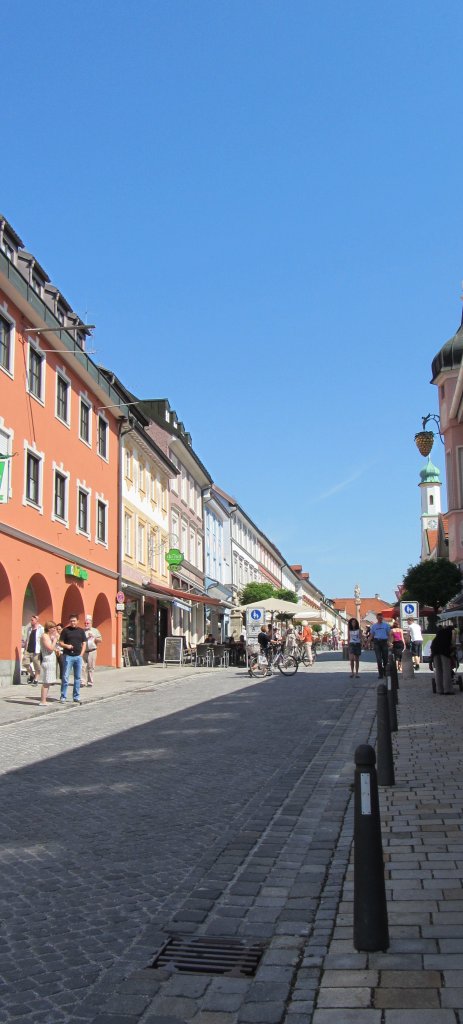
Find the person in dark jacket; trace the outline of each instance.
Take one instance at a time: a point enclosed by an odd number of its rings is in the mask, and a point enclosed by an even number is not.
[[[437,693],[445,695],[449,695],[455,693],[452,683],[452,657],[454,656],[453,629],[450,625],[439,628],[431,643],[430,654],[431,654],[430,667],[435,672],[436,688]]]

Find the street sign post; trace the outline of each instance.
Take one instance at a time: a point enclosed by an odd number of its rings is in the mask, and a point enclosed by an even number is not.
[[[265,609],[261,608],[254,608],[246,610],[246,632],[248,639],[257,637],[262,627],[265,623]]]
[[[400,601],[400,618],[402,629],[405,622],[406,623],[408,618],[413,618],[417,620],[419,616],[419,603],[416,601]]]

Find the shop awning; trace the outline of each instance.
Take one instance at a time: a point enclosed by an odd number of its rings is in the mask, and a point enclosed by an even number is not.
[[[171,598],[183,601],[190,601],[210,606],[223,607],[223,602],[217,599],[203,595],[196,594],[182,589],[167,588],[154,583],[147,585],[146,590],[156,596],[163,598]]]

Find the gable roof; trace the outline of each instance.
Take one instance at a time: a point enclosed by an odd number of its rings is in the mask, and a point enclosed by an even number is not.
[[[369,611],[375,614],[391,607],[391,603],[375,597],[360,597],[360,618],[363,619]],[[351,597],[347,598],[333,598],[334,607],[339,611],[344,611],[348,617],[357,617],[357,607],[355,598]]]

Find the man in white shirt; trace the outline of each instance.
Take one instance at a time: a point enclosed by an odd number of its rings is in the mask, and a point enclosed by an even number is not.
[[[410,636],[412,660],[414,666],[414,670],[419,670],[421,658],[423,638],[421,628],[418,622],[414,618],[410,617],[407,620],[409,636]]]

